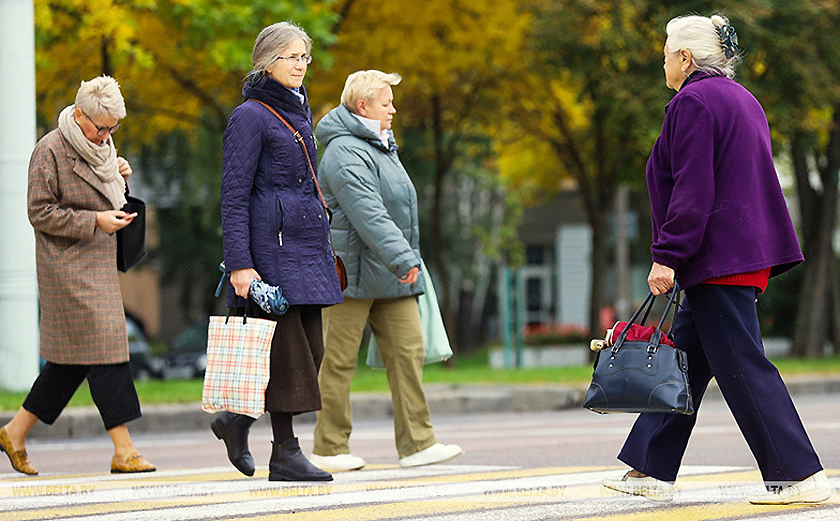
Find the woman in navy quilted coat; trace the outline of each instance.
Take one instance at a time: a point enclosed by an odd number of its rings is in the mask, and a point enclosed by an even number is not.
[[[331,480],[331,475],[311,465],[301,452],[292,424],[293,415],[321,409],[321,401],[317,378],[324,350],[320,309],[343,301],[329,242],[329,221],[314,180],[316,155],[309,104],[302,83],[311,59],[311,41],[303,29],[283,21],[265,28],[256,39],[252,57],[253,68],[243,89],[244,102],[233,111],[223,137],[223,168],[221,188],[222,226],[225,262],[233,291],[228,290],[228,307],[243,308],[252,279],[260,279],[274,286],[280,286],[291,307],[283,316],[265,314],[256,306],[250,306],[249,314],[277,321],[270,354],[270,377],[265,398],[266,410],[270,415],[274,439],[268,480],[300,481]],[[247,435],[254,418],[225,411],[210,425],[216,436],[225,442],[229,459],[237,469],[249,476],[254,474],[254,462],[248,448]],[[282,117],[297,133],[289,129],[278,117]]]

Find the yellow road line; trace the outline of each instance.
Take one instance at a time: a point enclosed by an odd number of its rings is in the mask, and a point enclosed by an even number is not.
[[[801,505],[776,506],[772,505],[754,505],[743,501],[735,503],[713,503],[700,505],[678,506],[668,506],[654,507],[638,512],[629,512],[613,515],[576,518],[570,521],[672,521],[676,519],[683,521],[705,521],[729,519],[734,519],[762,514],[778,512],[794,513],[813,508],[813,506]]]

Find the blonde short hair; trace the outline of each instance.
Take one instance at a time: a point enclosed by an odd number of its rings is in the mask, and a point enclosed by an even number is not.
[[[76,95],[74,107],[82,109],[89,117],[95,117],[103,115],[122,120],[126,115],[125,102],[117,82],[113,77],[103,75],[87,81],[82,81]]]
[[[350,112],[357,113],[356,105],[359,100],[363,100],[370,101],[376,97],[380,89],[389,86],[398,85],[401,81],[401,76],[396,73],[387,74],[377,70],[365,70],[352,73],[347,77],[341,97],[341,102]]]
[[[303,40],[306,46],[306,53],[311,54],[312,41],[306,32],[298,26],[290,22],[279,22],[264,28],[259,34],[255,42],[252,54],[252,65],[254,74],[260,74],[265,73],[268,66],[276,60],[280,53],[297,40]]]
[[[689,50],[696,68],[704,72],[715,75],[721,75],[731,78],[735,78],[735,70],[739,57],[737,53],[727,58],[722,38],[722,31],[728,31],[732,30],[727,18],[717,15],[710,17],[695,15],[687,15],[671,19],[666,26],[667,37],[666,42],[670,53],[674,53],[684,49]]]

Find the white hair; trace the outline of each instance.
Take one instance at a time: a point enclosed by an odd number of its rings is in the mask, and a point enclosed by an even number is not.
[[[255,42],[252,54],[253,73],[258,74],[265,73],[268,66],[287,48],[297,40],[304,40],[307,54],[311,54],[312,41],[306,32],[298,26],[290,22],[279,22],[264,28],[259,34]]]
[[[103,115],[122,120],[126,114],[125,103],[118,84],[116,80],[109,76],[100,76],[87,81],[82,81],[76,94],[74,106],[92,118]]]
[[[684,49],[691,52],[693,63],[698,70],[712,74],[734,78],[736,65],[740,58],[736,50],[730,58],[726,56],[724,45],[722,41],[721,31],[731,30],[728,19],[719,15],[708,17],[696,15],[687,15],[671,19],[666,26],[667,37],[666,42],[669,52],[674,53]]]
[[[377,70],[366,70],[353,73],[347,77],[343,91],[341,95],[341,103],[349,110],[355,114],[357,111],[356,105],[358,101],[363,100],[369,101],[375,99],[381,89],[387,86],[398,85],[401,81],[401,76],[396,73],[392,73],[388,74]]]

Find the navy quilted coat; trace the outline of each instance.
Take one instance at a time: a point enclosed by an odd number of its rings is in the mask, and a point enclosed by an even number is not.
[[[304,152],[289,129],[265,107],[253,100],[260,100],[272,106],[302,136],[314,168],[317,160],[308,101],[302,103],[297,95],[268,76],[261,76],[247,82],[243,89],[244,102],[233,111],[223,137],[223,167],[221,187],[221,213],[225,265],[228,271],[253,267],[264,281],[272,285],[279,285],[291,305],[332,305],[343,301],[329,244],[329,223],[316,189]],[[235,295],[232,286],[228,290],[228,306]]]

